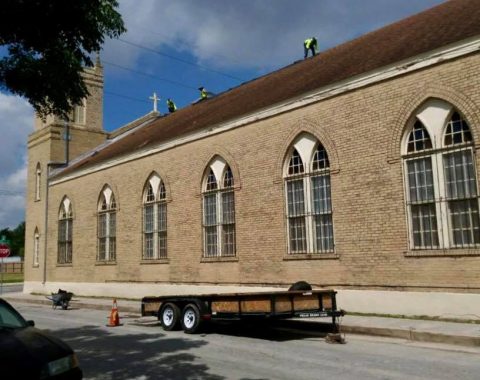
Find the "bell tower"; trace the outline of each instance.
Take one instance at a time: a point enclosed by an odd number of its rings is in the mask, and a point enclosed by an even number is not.
[[[103,129],[103,68],[98,57],[94,67],[84,69],[83,76],[90,95],[84,100],[83,104],[75,106],[68,121],[54,115],[48,115],[44,121],[35,115],[34,130],[29,136],[27,145],[28,153],[28,170],[27,175],[25,245],[25,281],[44,281],[44,276],[46,224],[51,228],[53,221],[48,222],[46,216],[46,208],[57,207],[59,205],[48,205],[48,177],[50,169],[68,165],[71,160],[101,144],[106,140],[107,134]]]

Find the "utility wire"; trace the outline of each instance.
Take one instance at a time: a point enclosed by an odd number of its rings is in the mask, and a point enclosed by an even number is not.
[[[147,73],[143,72],[127,67],[123,66],[110,62],[106,61],[102,61],[102,63],[115,67],[140,75],[151,78],[156,80],[163,81],[179,86],[197,91],[199,90],[196,87],[190,86],[183,83],[160,77]]]
[[[190,65],[201,68],[202,69],[214,73],[242,82],[245,80],[237,77],[215,70],[209,68],[195,63],[190,61],[189,61],[161,52],[145,46],[138,44],[119,38],[117,40],[129,45],[152,52],[165,57]]]
[[[130,22],[127,26],[128,31],[132,30],[132,25],[134,25],[133,29],[137,29],[142,30],[147,33],[159,36],[165,39],[167,38],[171,39],[171,35],[168,33],[159,33],[155,31],[151,30],[148,29],[138,24]],[[242,64],[239,59],[238,55],[236,58],[229,56],[218,54],[212,54],[210,55],[215,56],[225,60],[229,60],[230,61],[238,64]]]
[[[127,99],[134,101],[150,104],[151,102],[137,98],[132,97],[120,94],[117,93],[104,90],[104,93],[110,95],[119,97]]]

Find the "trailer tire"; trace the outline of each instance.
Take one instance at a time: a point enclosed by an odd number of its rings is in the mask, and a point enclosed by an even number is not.
[[[305,281],[299,281],[293,284],[292,284],[288,290],[289,291],[307,291],[312,290],[312,286],[309,283]]]
[[[167,303],[161,307],[160,311],[159,316],[162,326],[165,331],[169,331],[176,330],[179,328],[181,312],[179,307],[173,303]]]
[[[193,334],[199,332],[201,325],[201,317],[199,309],[197,305],[190,303],[192,304],[187,304],[183,310],[181,322],[182,326],[184,332],[188,334]]]

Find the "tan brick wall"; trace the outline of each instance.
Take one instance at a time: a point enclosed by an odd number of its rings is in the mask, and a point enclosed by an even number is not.
[[[33,281],[41,281],[43,277],[45,242],[45,212],[47,164],[51,162],[61,163],[65,161],[65,142],[64,138],[65,130],[64,122],[57,117],[48,116],[45,123],[35,117],[34,126],[35,131],[29,136],[28,145],[28,162],[26,208],[25,253],[25,276]],[[92,149],[105,141],[107,133],[102,130],[103,114],[103,74],[101,68],[86,70],[85,76],[86,82],[90,92],[90,96],[87,100],[86,125],[70,125],[69,160],[85,152]],[[35,228],[38,228],[40,238],[39,265],[33,267],[34,236]],[[42,172],[40,189],[40,200],[35,200],[36,167],[40,162]],[[49,205],[56,214],[60,208],[58,204]]]
[[[75,179],[52,186],[50,190],[48,280],[97,282],[112,281],[150,281],[184,283],[259,284],[287,284],[302,279],[318,285],[339,287],[479,292],[480,287],[480,256],[407,257],[407,229],[399,138],[403,132],[402,120],[431,95],[451,102],[465,115],[470,123],[477,147],[480,139],[479,107],[480,101],[480,55],[476,55],[451,61],[321,101],[309,106]],[[335,248],[338,258],[322,259],[286,260],[287,252],[284,192],[281,169],[288,145],[302,130],[312,133],[325,145],[333,168],[331,179]],[[202,224],[200,183],[206,166],[215,153],[224,157],[237,174],[236,183],[240,183],[235,192],[237,261],[221,262],[202,262]],[[142,243],[142,193],[145,182],[152,171],[157,171],[168,185],[168,263],[141,265]],[[112,185],[119,207],[117,217],[117,265],[96,265],[96,209],[98,197],[104,184]],[[56,266],[57,213],[61,200],[66,195],[72,200],[74,213],[73,265],[65,267]],[[34,277],[27,271],[28,281]]]

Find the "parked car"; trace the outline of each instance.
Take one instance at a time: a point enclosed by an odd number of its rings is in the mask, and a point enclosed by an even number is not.
[[[83,375],[74,352],[66,343],[46,332],[35,328],[33,321],[27,321],[6,301],[0,298],[0,379],[16,379],[70,379],[74,380],[82,379]]]

